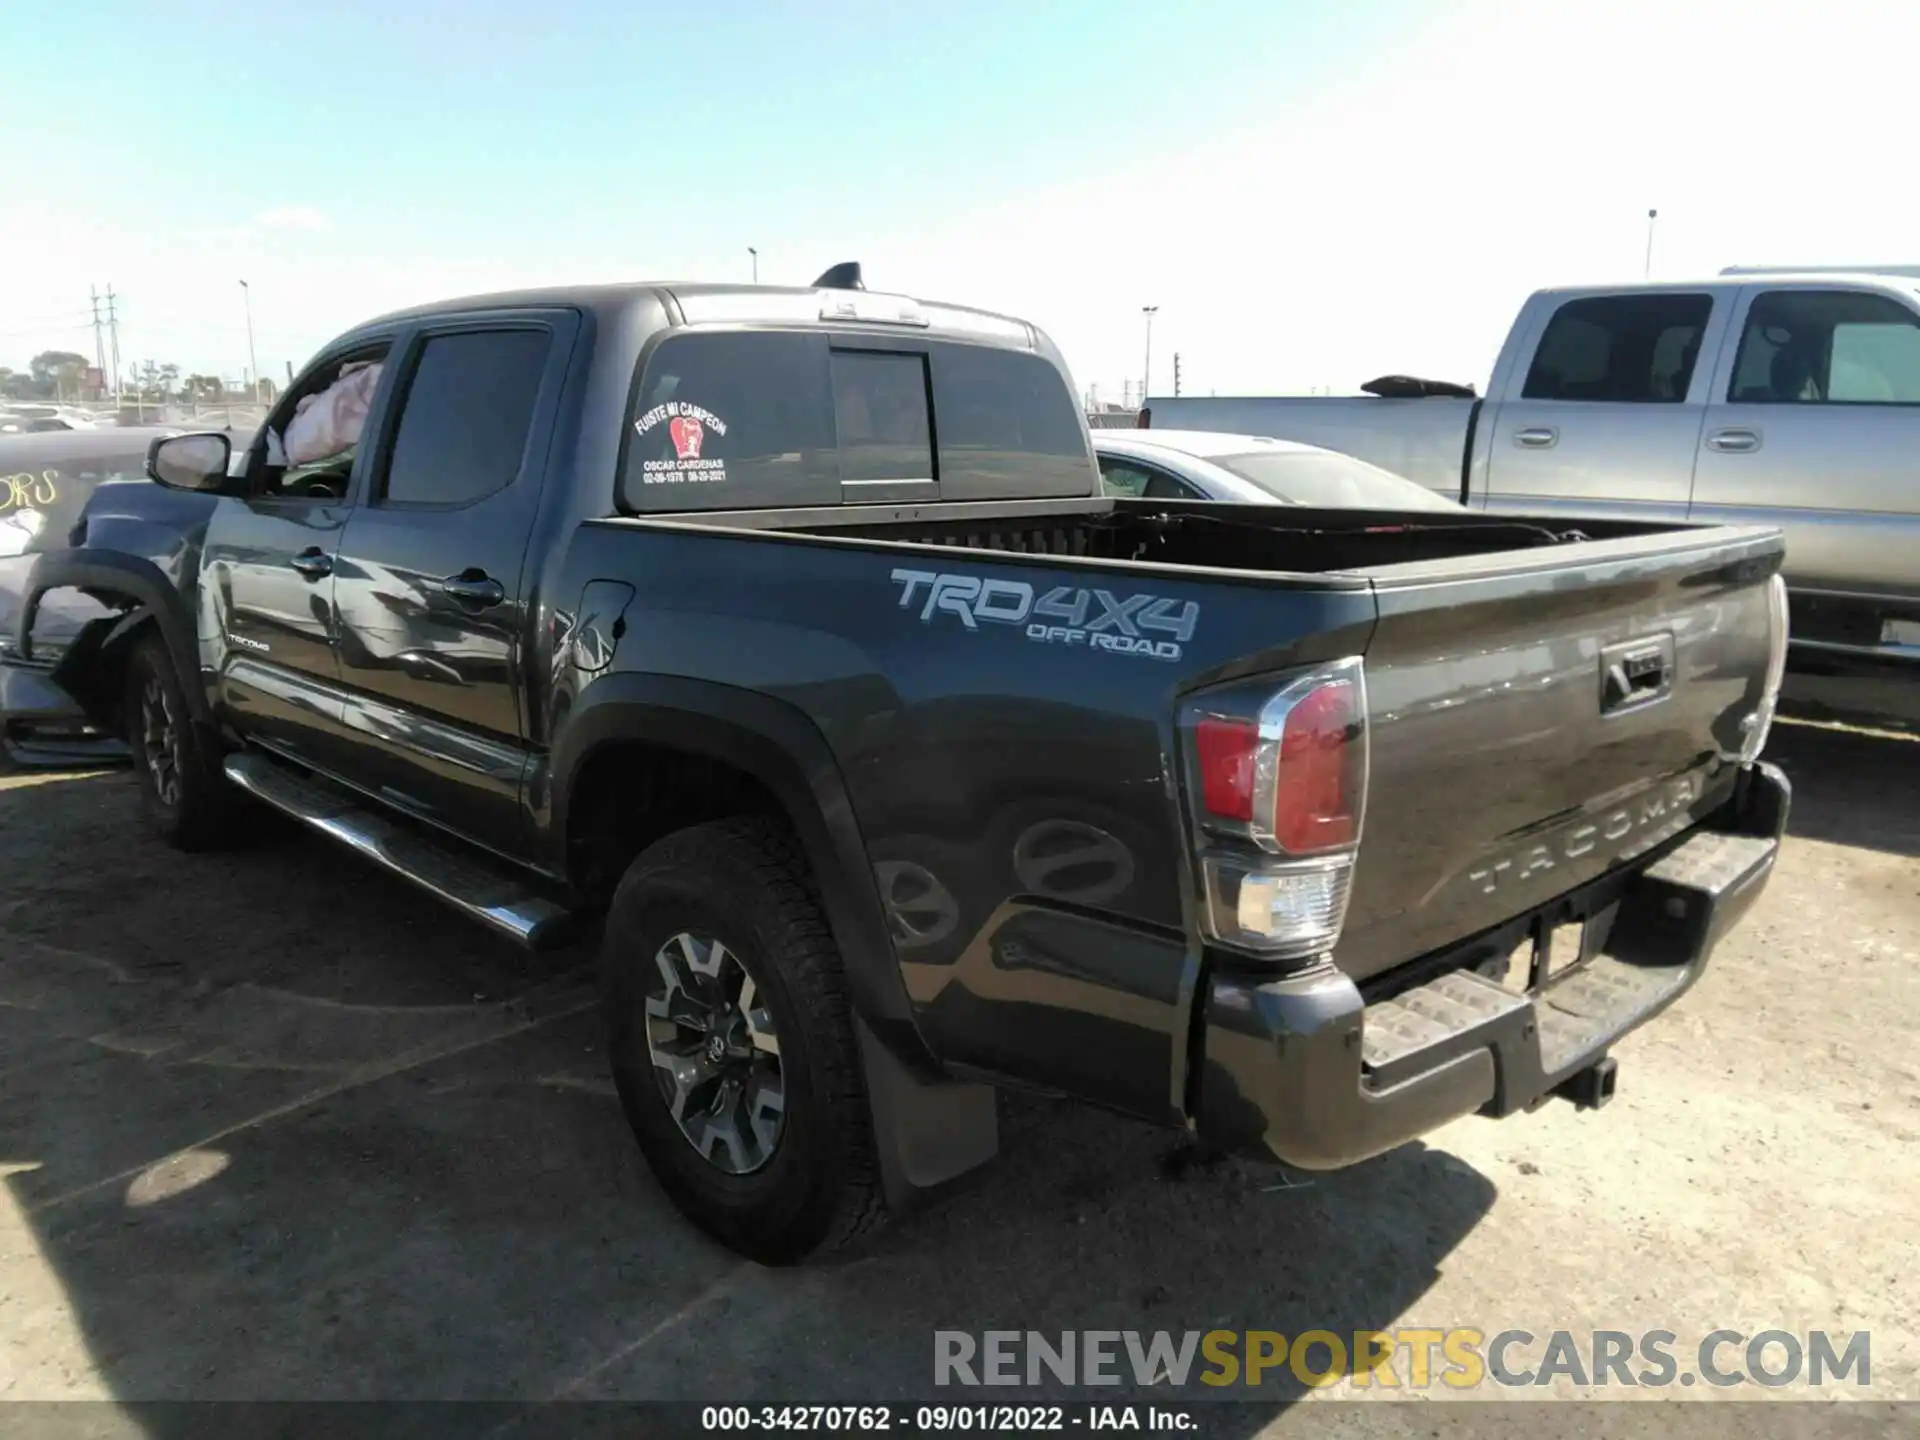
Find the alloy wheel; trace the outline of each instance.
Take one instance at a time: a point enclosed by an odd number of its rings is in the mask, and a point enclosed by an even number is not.
[[[141,692],[141,740],[144,762],[152,782],[155,796],[161,804],[170,808],[179,803],[181,789],[179,759],[179,731],[165,690],[158,677],[149,675]]]
[[[659,1092],[684,1137],[710,1163],[727,1174],[744,1175],[759,1170],[774,1156],[784,1124],[784,1081],[774,1019],[757,982],[743,960],[710,934],[685,930],[671,937],[657,952],[647,981],[644,1005],[647,1042]]]

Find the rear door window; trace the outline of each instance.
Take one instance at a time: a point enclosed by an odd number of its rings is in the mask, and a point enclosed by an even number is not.
[[[508,487],[520,474],[553,336],[543,328],[462,331],[428,338],[407,384],[381,499],[387,505],[466,505]]]
[[[825,335],[788,332],[732,332],[676,334],[663,341],[647,361],[630,412],[621,489],[625,507],[640,512],[807,506],[839,502],[839,462],[834,447],[834,412]]]
[[[1083,416],[1059,369],[1039,354],[976,345],[936,344],[931,349],[942,500],[1091,495],[1099,492]]]

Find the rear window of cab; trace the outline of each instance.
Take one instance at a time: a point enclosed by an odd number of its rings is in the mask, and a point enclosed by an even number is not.
[[[634,512],[824,505],[897,498],[982,499],[1094,494],[1097,484],[1082,418],[1061,372],[1040,354],[981,345],[796,331],[690,332],[670,335],[647,357],[629,412],[620,485],[622,508]]]

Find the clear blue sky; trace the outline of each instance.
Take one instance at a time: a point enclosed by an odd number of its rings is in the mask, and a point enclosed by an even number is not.
[[[1196,7],[1177,26],[1167,3],[771,3],[408,3],[331,0],[324,4],[72,4],[7,8],[0,21],[3,132],[46,142],[0,151],[0,205],[28,206],[138,246],[236,226],[258,211],[299,206],[326,217],[325,252],[404,256],[418,270],[438,257],[516,272],[745,276],[750,244],[761,250],[763,277],[800,284],[842,257],[874,263],[888,236],[937,233],[946,218],[1059,183],[1130,174],[1142,154],[1246,123],[1364,50],[1416,0],[1300,5],[1241,0]],[[235,295],[215,292],[191,308],[128,283],[130,259],[104,254],[100,284],[118,275],[130,324],[150,324],[129,350],[216,349],[232,371]],[[312,315],[253,276],[256,318],[274,353],[315,343],[357,317]],[[0,294],[0,358],[21,366],[37,320],[72,317],[66,291],[44,296],[20,277]],[[190,309],[214,312],[201,336]]]
[[[1919,261],[1920,203],[1883,169],[1910,124],[1910,56],[1920,49],[1920,6],[1839,0],[1763,13],[1735,0],[1217,0],[1213,3],[703,3],[630,7],[606,3],[86,3],[16,4],[0,8],[0,365],[53,345],[91,352],[86,287],[111,282],[122,298],[123,354],[237,376],[249,361],[239,279],[249,280],[260,368],[277,375],[341,328],[397,304],[518,284],[623,278],[745,278],[753,245],[765,280],[804,284],[832,261],[861,259],[872,285],[1014,311],[1052,331],[1080,380],[1113,397],[1145,369],[1142,305],[1155,303],[1154,386],[1164,388],[1180,351],[1189,388],[1263,391],[1357,382],[1391,369],[1482,380],[1516,302],[1534,285],[1640,277],[1648,206],[1661,208],[1655,275],[1707,272],[1729,263]],[[1803,122],[1778,124],[1754,86],[1784,86]]]
[[[1237,123],[1317,79],[1413,6],[1392,0],[1302,5],[1251,0],[1195,6],[978,0],[938,5],[907,0],[811,5],[713,0],[669,5],[482,0],[460,5],[332,0],[317,5],[71,4],[7,8],[0,30],[7,80],[0,102],[8,136],[46,135],[54,153],[6,155],[6,179],[73,206],[100,202],[105,155],[130,154],[113,187],[115,205],[140,207],[164,226],[230,207],[226,186],[256,186],[278,204],[293,190],[347,226],[376,225],[404,236],[535,257],[551,246],[624,247],[638,264],[686,249],[730,251],[884,209],[934,222],[941,208],[1105,166],[1121,171],[1140,147]]]

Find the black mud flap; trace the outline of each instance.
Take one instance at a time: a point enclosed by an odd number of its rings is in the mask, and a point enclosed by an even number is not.
[[[890,1210],[902,1212],[993,1159],[998,1149],[997,1104],[994,1088],[985,1084],[922,1078],[891,1053],[857,1014],[853,1021],[861,1051],[884,1193]]]

